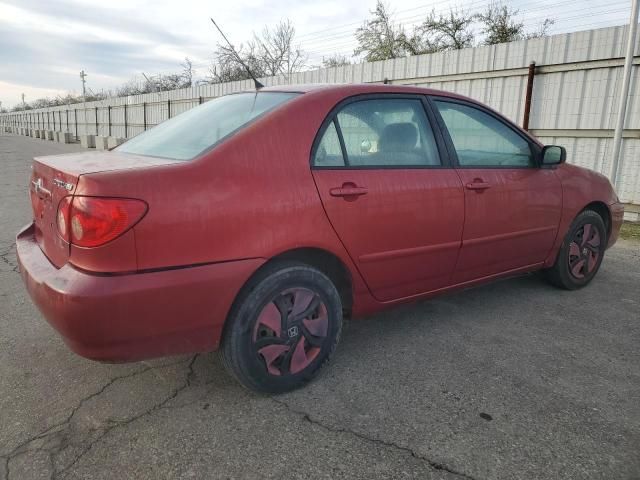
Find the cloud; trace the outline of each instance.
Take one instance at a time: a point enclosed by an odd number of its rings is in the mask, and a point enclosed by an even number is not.
[[[265,25],[272,25],[287,17],[293,21],[299,34],[322,29],[350,17],[361,19],[370,7],[368,0],[359,5],[337,0],[328,0],[323,3],[294,0],[237,0],[224,4],[207,0],[112,0],[101,5],[92,0],[0,0],[0,80],[13,87],[0,89],[0,98],[6,107],[20,102],[18,90],[23,90],[32,101],[32,95],[47,91],[78,91],[80,87],[79,71],[83,69],[88,73],[87,84],[92,90],[112,89],[142,72],[149,74],[177,72],[185,56],[191,58],[199,74],[204,75],[217,44],[221,39],[210,23],[209,17],[214,16],[235,45],[248,40],[254,31],[261,31]]]
[[[95,91],[113,88],[143,71],[148,74],[178,72],[184,56],[190,57],[200,75],[205,73],[217,44],[221,39],[210,23],[209,17],[214,16],[234,45],[247,41],[254,31],[260,32],[265,25],[272,25],[285,18],[290,18],[297,30],[299,44],[309,55],[309,64],[319,64],[323,56],[329,56],[334,53],[349,54],[354,48],[353,32],[369,16],[369,12],[375,5],[375,0],[235,0],[231,1],[193,0],[111,0],[101,3],[90,0],[0,0],[0,80],[14,87],[0,88],[0,99],[5,107],[20,102],[16,89],[30,92],[80,90],[79,70],[84,69],[88,74],[88,86]],[[420,0],[393,0],[390,6],[404,24],[409,25],[431,10],[432,6]],[[532,8],[526,0],[512,0],[513,7],[534,10],[532,15],[527,11],[527,23],[548,15],[553,18],[572,17],[551,0],[541,0]],[[565,30],[570,23],[585,28],[584,23],[622,17],[626,18],[627,13],[603,14],[597,17],[563,23]],[[460,3],[453,0],[438,0],[437,9],[443,11]],[[594,0],[599,9],[607,7],[603,0]]]

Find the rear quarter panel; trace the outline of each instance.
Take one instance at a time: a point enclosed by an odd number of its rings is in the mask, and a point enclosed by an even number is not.
[[[138,269],[143,270],[254,258],[270,258],[282,252],[301,247],[315,247],[332,252],[345,263],[353,275],[354,291],[362,291],[366,288],[327,219],[310,172],[309,156],[312,142],[326,114],[342,97],[340,93],[321,92],[305,94],[250,125],[197,160],[172,165],[116,172],[105,172],[82,176],[77,193],[89,192],[93,195],[125,196],[143,199],[150,205],[145,218],[134,227]]]

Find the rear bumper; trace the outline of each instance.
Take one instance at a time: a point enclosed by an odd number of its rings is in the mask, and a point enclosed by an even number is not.
[[[610,235],[608,241],[607,248],[611,247],[617,242],[619,235],[620,230],[623,222],[624,214],[624,205],[621,203],[615,203],[610,205],[611,221],[611,228]]]
[[[160,356],[208,351],[217,348],[227,314],[238,291],[253,272],[264,262],[260,258],[153,272],[121,275],[96,275],[80,271],[68,264],[59,269],[50,263],[36,242],[33,225],[29,225],[18,234],[16,242],[21,275],[32,299],[47,320],[62,336],[69,347],[80,356],[102,361],[131,361]]]

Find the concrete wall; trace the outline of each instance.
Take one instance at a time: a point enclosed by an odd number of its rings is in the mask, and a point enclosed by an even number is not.
[[[543,142],[567,146],[570,161],[610,175],[613,131],[615,125],[626,40],[627,27],[611,27],[504,44],[296,73],[289,78],[282,76],[260,79],[265,85],[321,83],[382,82],[385,78],[394,84],[409,84],[457,92],[484,102],[521,125],[523,116],[527,69],[530,62],[535,61],[538,66],[534,86],[530,128]],[[172,91],[109,99],[102,101],[1,115],[0,124],[68,131],[76,135],[88,134],[129,138],[204,101],[226,94],[254,88],[249,80]],[[640,37],[637,46],[618,187],[618,192],[623,201],[640,204],[640,77]]]

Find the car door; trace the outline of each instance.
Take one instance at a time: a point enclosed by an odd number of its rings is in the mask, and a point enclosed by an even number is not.
[[[454,284],[536,265],[544,261],[554,242],[560,220],[562,201],[561,185],[553,169],[538,166],[539,147],[513,126],[489,110],[472,103],[435,97],[432,101],[450,149],[465,192],[465,220],[462,246],[454,276]]]
[[[444,143],[440,132],[431,128],[432,115],[424,98],[417,96],[379,95],[354,97],[342,103],[327,118],[317,136],[312,153],[312,170],[319,194],[331,223],[376,299],[386,301],[414,295],[443,287],[450,282],[460,247],[464,214],[464,192],[458,175],[443,160]]]

